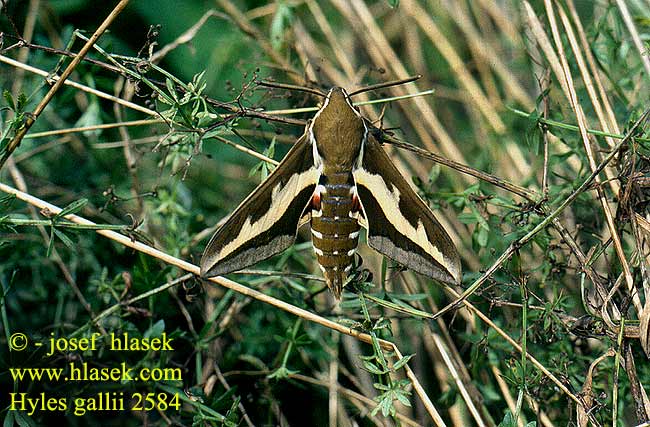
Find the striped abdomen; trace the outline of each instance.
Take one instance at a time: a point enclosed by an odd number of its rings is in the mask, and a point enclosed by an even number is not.
[[[356,218],[357,210],[355,199],[353,195],[354,183],[352,173],[331,173],[322,175],[314,195],[311,219],[312,240],[317,259],[329,288],[338,300],[342,291],[343,285],[352,267],[354,254],[357,248],[360,226]]]

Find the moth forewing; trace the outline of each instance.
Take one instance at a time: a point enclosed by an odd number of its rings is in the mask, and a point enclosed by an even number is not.
[[[314,165],[311,145],[307,136],[303,135],[294,145],[279,165],[273,171],[238,207],[221,227],[215,232],[203,253],[200,265],[202,277],[211,277],[225,274],[245,268],[281,252],[293,244],[300,223],[309,219],[305,209],[310,202],[320,174]]]
[[[359,200],[367,229],[367,239],[369,246],[386,256],[415,271],[446,283],[455,284],[460,283],[461,277],[460,257],[452,241],[426,204],[415,192],[398,171],[380,145],[370,134],[365,143],[360,163],[353,172]]]

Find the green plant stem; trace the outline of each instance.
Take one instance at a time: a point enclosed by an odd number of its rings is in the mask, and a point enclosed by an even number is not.
[[[521,345],[522,349],[521,356],[521,366],[520,385],[514,418],[515,423],[516,425],[521,414],[521,409],[523,401],[523,396],[526,390],[527,346],[527,330],[528,294],[524,280],[520,280],[520,288],[522,303],[522,334]],[[520,279],[522,275],[520,271]]]
[[[300,327],[302,323],[301,319],[297,318],[292,329],[291,334],[291,340],[289,340],[287,348],[283,357],[282,364],[282,368],[286,369],[288,362],[289,357],[293,349],[294,343],[298,333]]]
[[[371,336],[372,340],[372,345],[374,350],[375,356],[380,364],[384,370],[387,370],[388,366],[383,354],[381,347],[377,339],[375,332],[371,327],[367,332]],[[363,292],[359,292],[358,294],[360,305],[364,319],[367,324],[372,324],[372,320],[365,300],[366,296]]]
[[[536,117],[535,120],[546,125],[560,128],[577,132],[581,131],[578,126],[542,117]],[[614,133],[591,129],[587,129],[587,132],[596,136],[609,137],[616,139],[624,139],[626,135],[622,135]],[[519,116],[531,119],[531,113],[527,112],[508,106],[507,108],[512,112]],[[650,138],[637,137],[636,141],[650,142]]]
[[[413,308],[409,307],[405,307],[383,299],[374,296],[366,293],[365,297],[370,300],[381,306],[392,310],[398,312],[406,314],[417,317],[432,319],[434,316],[433,314]]]
[[[56,220],[54,223],[50,220],[37,220],[9,217],[0,217],[0,224],[7,224],[15,226],[49,226],[53,225],[60,228],[66,228],[84,230],[113,230],[127,232],[132,229],[132,226],[122,225],[100,224],[79,224],[63,220]]]

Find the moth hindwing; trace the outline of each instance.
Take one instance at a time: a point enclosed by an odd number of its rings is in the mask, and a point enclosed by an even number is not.
[[[314,250],[328,287],[338,299],[345,281],[352,267],[361,225],[367,229],[368,244],[380,253],[417,272],[447,283],[459,283],[461,276],[460,261],[457,251],[448,235],[427,206],[397,170],[369,129],[370,125],[353,105],[345,90],[335,87],[329,91],[323,105],[309,123],[303,135],[267,179],[244,200],[212,238],[205,249],[201,262],[201,275],[206,278],[242,269],[281,252],[294,242],[298,228],[303,222],[310,221]]]

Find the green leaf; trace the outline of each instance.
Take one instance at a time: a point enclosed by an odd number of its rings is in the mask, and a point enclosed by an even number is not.
[[[101,110],[100,105],[96,97],[92,97],[90,102],[88,106],[84,112],[80,117],[75,124],[75,127],[91,127],[103,124],[101,117]],[[83,132],[84,135],[88,137],[97,137],[102,133],[101,129],[97,129],[93,130],[88,130]]]
[[[371,412],[371,416],[374,416],[381,410],[383,416],[386,417],[390,414],[393,407],[392,403],[392,399],[390,396],[390,392],[386,392],[375,398],[378,403],[376,407]]]
[[[440,175],[442,169],[440,165],[436,162],[431,168],[429,172],[428,178],[431,183],[435,182],[438,178]]]
[[[302,334],[304,335],[299,336],[294,340],[294,344],[297,346],[304,346],[310,344],[312,341],[307,334]]]
[[[189,89],[197,95],[200,95],[204,91],[207,86],[207,84],[204,78],[205,76],[206,70],[199,73],[194,75],[192,81],[188,84]]]
[[[18,97],[18,100],[16,108],[16,112],[18,113],[22,113],[26,104],[27,104],[27,97],[24,93],[20,93]]]
[[[476,213],[472,211],[473,212],[464,212],[460,213],[457,217],[459,221],[465,224],[473,224],[478,222],[479,220]]]
[[[427,294],[423,293],[418,293],[410,294],[400,293],[388,292],[387,295],[391,300],[396,302],[409,301],[421,301],[427,298]]]
[[[219,119],[219,115],[208,111],[200,111],[196,113],[195,112],[195,116],[198,121],[197,124],[198,127],[203,127],[207,126],[215,120]],[[219,134],[215,132],[223,133],[223,130],[218,127],[204,134],[204,138],[209,138],[214,135]]]
[[[166,85],[166,87],[171,98],[170,101],[176,101],[178,100],[174,83],[171,79],[167,78],[165,81]]]
[[[380,375],[386,373],[386,371],[382,369],[378,366],[375,364],[369,361],[363,361],[363,365],[365,369],[369,372],[373,374]]]
[[[5,89],[3,92],[3,96],[9,107],[12,111],[16,111],[16,107],[12,96],[10,92],[8,92],[10,91]]]
[[[46,252],[46,256],[48,259],[51,255],[54,245],[54,229],[53,225],[50,229],[50,233],[48,247]]]
[[[409,393],[403,390],[396,390],[395,392],[395,396],[398,401],[404,405],[408,407],[411,407],[411,403],[409,398],[408,397]]]
[[[55,228],[53,228],[54,233],[65,245],[67,247],[70,249],[74,249],[75,245],[71,239],[65,234],[61,231],[60,231]]]
[[[62,208],[61,212],[56,215],[56,218],[61,218],[67,216],[65,215],[73,214],[78,212],[88,203],[87,199],[83,198],[73,202]]]
[[[3,427],[13,427],[14,423],[14,411],[7,411],[6,415],[3,421]]]
[[[399,5],[399,0],[387,0],[388,5],[392,8],[397,8]]]
[[[488,242],[489,232],[489,230],[482,226],[479,226],[477,230],[476,237],[476,241],[480,247],[486,247]]]
[[[36,427],[37,424],[24,412],[22,411],[16,411],[15,414],[14,419],[16,424],[20,427]]]
[[[265,180],[272,171],[274,167],[273,165],[262,159],[249,173],[249,177],[251,177],[257,173],[258,171],[261,172],[261,180]],[[274,137],[267,148],[263,153],[266,157],[272,158],[274,157],[275,151],[276,138]]]
[[[288,378],[291,375],[298,373],[299,371],[290,370],[284,366],[282,366],[267,376],[268,379],[272,379],[279,380]]]
[[[515,419],[510,410],[507,410],[505,415],[503,419],[499,424],[498,427],[517,427],[517,424]]]
[[[394,412],[394,407],[392,401],[393,400],[387,394],[385,397],[380,403],[382,414],[384,417],[388,417],[390,414]]]
[[[398,370],[402,368],[403,366],[407,364],[409,360],[415,356],[415,354],[410,354],[412,355],[407,355],[403,357],[394,364],[393,367],[394,370]]]
[[[215,421],[221,422],[225,422],[225,417],[221,414],[212,409],[211,407],[202,403],[202,399],[193,399],[182,389],[177,388],[169,386],[163,383],[157,383],[156,387],[162,390],[171,395],[178,395],[181,400],[186,403],[197,408],[201,411],[205,412],[212,417],[213,417]]]
[[[366,297],[369,300],[379,305],[393,310],[399,312],[405,313],[414,316],[418,317],[431,318],[433,315],[429,313],[418,310],[410,306],[404,302],[398,299],[394,299],[391,294],[386,294],[387,297],[391,298],[392,301],[388,301],[368,294]]]
[[[143,335],[143,337],[147,338],[154,337],[160,337],[165,330],[165,324],[164,319],[162,319],[152,325]]]
[[[0,197],[0,212],[3,212],[8,211],[16,197],[14,194],[9,194],[4,196]]]
[[[384,391],[388,391],[389,389],[390,388],[386,385],[379,383],[373,383],[373,387],[378,390]],[[381,397],[380,395],[379,400]]]

